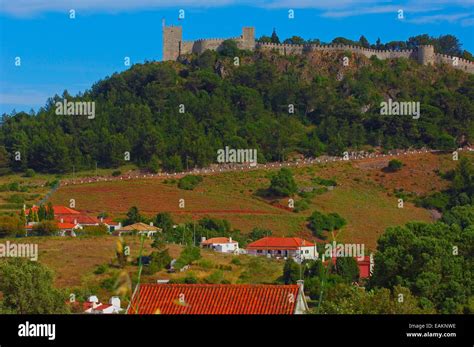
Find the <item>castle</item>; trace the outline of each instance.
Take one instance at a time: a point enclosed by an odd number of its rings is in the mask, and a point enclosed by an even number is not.
[[[424,45],[420,46],[415,49],[394,51],[395,50],[378,50],[357,46],[337,44],[327,45],[305,44],[301,45],[297,44],[285,44],[263,43],[255,41],[255,29],[252,27],[244,27],[242,31],[242,35],[238,37],[228,38],[236,41],[239,48],[249,50],[274,50],[283,55],[300,54],[315,51],[348,51],[365,56],[369,58],[375,56],[379,59],[406,58],[414,59],[423,65],[432,65],[444,63],[450,65],[454,68],[470,73],[474,73],[474,63],[462,58],[435,53],[433,45]],[[226,39],[214,38],[216,39],[201,39],[194,41],[183,41],[182,36],[182,26],[163,26],[163,61],[173,60],[177,60],[180,55],[192,53],[200,54],[207,50],[217,50]]]

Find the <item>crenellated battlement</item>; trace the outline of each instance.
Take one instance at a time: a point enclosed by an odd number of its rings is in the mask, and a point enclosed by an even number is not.
[[[299,55],[315,51],[348,51],[368,57],[376,56],[379,60],[388,59],[404,58],[416,60],[423,65],[447,64],[457,69],[470,73],[474,73],[474,63],[462,58],[454,57],[442,54],[435,53],[433,45],[422,45],[414,49],[394,50],[380,50],[353,45],[335,44],[324,45],[312,44],[282,44],[258,42],[255,39],[255,32],[253,27],[244,27],[241,36],[228,38],[213,38],[199,39],[192,41],[182,41],[182,27],[178,26],[164,27],[163,34],[163,60],[176,60],[180,55],[192,53],[200,54],[207,50],[219,50],[224,40],[235,40],[240,49],[271,51],[275,50],[281,54],[286,55]]]

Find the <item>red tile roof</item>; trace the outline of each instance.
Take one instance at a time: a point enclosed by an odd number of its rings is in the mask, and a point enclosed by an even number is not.
[[[72,223],[77,222],[75,223],[82,224],[89,224],[93,225],[101,223],[100,222],[100,220],[94,217],[83,214],[66,214],[62,215],[55,215],[55,219],[59,221],[60,221],[62,218],[63,222]]]
[[[66,206],[56,205],[57,206],[53,206],[54,213],[55,215],[64,214],[80,214],[80,212],[67,207]],[[31,210],[38,211],[39,207],[38,206],[34,206],[26,211],[26,215],[27,213],[28,215]]]
[[[58,227],[60,230],[69,229],[73,229],[76,225],[77,224],[69,223],[57,223]]]
[[[260,249],[265,250],[269,249],[272,250],[276,250],[280,249],[283,250],[292,249],[297,249],[300,247],[307,247],[314,246],[314,244],[308,241],[295,237],[290,238],[276,237],[265,237],[247,245],[247,249]]]
[[[113,305],[107,304],[102,304],[93,309],[96,311],[102,311],[112,306]]]
[[[232,240],[231,242],[228,237],[216,237],[215,238],[211,238],[200,243],[204,245],[215,244],[220,244],[233,243],[237,243],[237,241]]]
[[[128,313],[134,315],[138,304],[138,314],[154,314],[158,313],[165,314],[294,314],[299,289],[298,285],[243,285],[221,284],[142,284],[135,290]]]

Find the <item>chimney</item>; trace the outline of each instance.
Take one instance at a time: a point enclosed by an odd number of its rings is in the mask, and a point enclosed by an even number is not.
[[[206,241],[206,237],[201,237],[201,243],[205,241]]]
[[[64,219],[62,217],[60,220],[60,223],[64,223]]]
[[[117,296],[112,296],[109,300],[109,304],[117,308],[120,308],[121,306],[120,298]]]
[[[100,219],[101,224],[102,222],[103,224],[104,219],[102,216]]]
[[[74,224],[77,224],[77,219],[74,219]]]
[[[153,226],[153,222],[150,222],[149,225],[152,226]]]
[[[232,243],[232,237],[229,237],[229,243]]]

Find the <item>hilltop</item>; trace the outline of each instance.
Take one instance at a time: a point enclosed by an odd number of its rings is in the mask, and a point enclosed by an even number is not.
[[[405,58],[380,60],[375,57],[368,58],[353,52],[335,51],[316,51],[303,55],[282,55],[274,51],[254,51],[241,50],[231,43],[219,52],[206,51],[202,54],[185,55],[177,61],[139,64],[96,83],[90,90],[74,97],[65,92],[61,97],[55,96],[36,114],[20,113],[4,117],[0,133],[0,168],[22,171],[28,168],[43,172],[63,173],[93,168],[97,164],[99,168],[117,167],[130,162],[152,171],[180,171],[187,168],[204,167],[216,161],[217,150],[226,146],[233,148],[256,148],[259,162],[286,160],[293,152],[312,157],[322,154],[340,155],[346,150],[357,150],[378,147],[385,149],[427,146],[431,148],[452,149],[472,139],[474,104],[474,76],[445,65],[424,66]],[[409,115],[397,116],[380,114],[380,102],[388,99],[420,103],[421,117],[415,120]],[[95,101],[95,117],[56,115],[55,102],[69,101]],[[21,160],[14,160],[17,152],[21,153]],[[343,65],[344,57],[348,58],[348,65]]]

